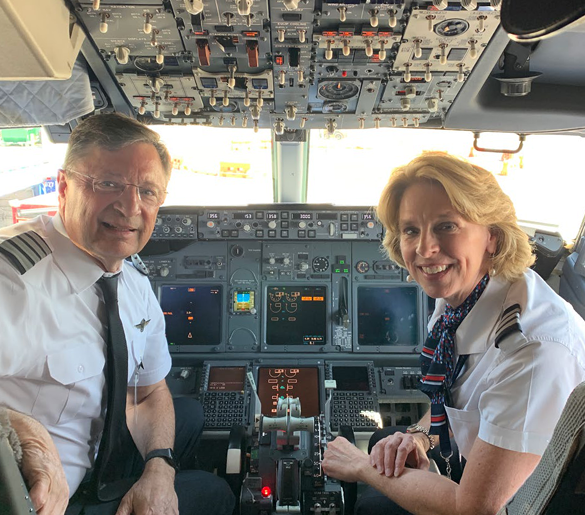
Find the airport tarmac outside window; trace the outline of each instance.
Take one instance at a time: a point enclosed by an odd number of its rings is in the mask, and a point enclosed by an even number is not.
[[[528,135],[521,151],[516,154],[479,152],[473,149],[473,133],[466,131],[394,129],[339,131],[330,136],[324,131],[312,130],[310,137],[308,193],[308,202],[359,205],[376,205],[380,194],[393,168],[406,163],[424,151],[441,150],[460,156],[492,172],[505,192],[510,196],[515,205],[518,218],[524,225],[561,233],[564,239],[569,242],[576,236],[585,211],[583,196],[585,189],[585,172],[581,157],[585,152],[585,139],[574,135]],[[516,149],[518,145],[518,136],[513,134],[482,133],[478,143],[480,147]]]
[[[173,170],[165,206],[184,206],[237,205],[273,203],[271,130],[262,129],[255,133],[252,129],[172,126],[150,126],[159,133],[167,146],[173,159]]]
[[[57,171],[62,164],[66,149],[66,144],[52,144],[43,129],[39,127],[0,129],[0,228],[9,225],[15,222],[34,217],[40,214],[54,214],[58,203],[56,190],[56,183]]]

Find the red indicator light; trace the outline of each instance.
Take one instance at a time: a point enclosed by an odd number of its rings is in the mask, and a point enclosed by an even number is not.
[[[326,37],[335,37],[337,34],[337,32],[335,31],[323,31],[322,35]]]
[[[282,66],[284,64],[284,60],[283,56],[276,56],[275,59],[276,64],[280,66]]]
[[[342,71],[342,77],[347,77],[347,71]]]
[[[272,493],[270,487],[266,486],[261,489],[261,494],[264,498],[268,498],[271,494]]]

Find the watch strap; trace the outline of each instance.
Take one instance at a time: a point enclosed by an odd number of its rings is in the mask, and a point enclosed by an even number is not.
[[[173,450],[170,448],[166,448],[162,449],[156,449],[152,450],[146,454],[145,459],[146,464],[150,459],[155,458],[161,458],[165,460],[171,467],[178,471],[178,467],[175,458]]]

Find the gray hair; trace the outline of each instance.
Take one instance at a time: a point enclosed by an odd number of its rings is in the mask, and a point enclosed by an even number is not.
[[[71,168],[88,153],[91,148],[98,147],[111,151],[115,151],[136,143],[145,143],[153,145],[159,155],[167,180],[171,177],[172,163],[168,150],[161,140],[160,135],[134,119],[118,113],[106,113],[92,116],[86,119],[75,128],[71,134],[63,166],[65,170]]]

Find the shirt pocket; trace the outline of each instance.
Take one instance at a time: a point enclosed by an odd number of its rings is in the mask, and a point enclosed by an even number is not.
[[[445,407],[451,429],[460,452],[466,459],[470,453],[479,431],[480,421],[480,414],[479,410],[460,410],[446,406]]]
[[[46,355],[46,366],[43,381],[39,388],[37,397],[33,406],[31,415],[40,421],[50,424],[63,424],[74,419],[84,405],[90,401],[101,407],[103,380],[103,373],[105,362],[103,351],[99,346],[84,345],[78,347],[66,349]]]

